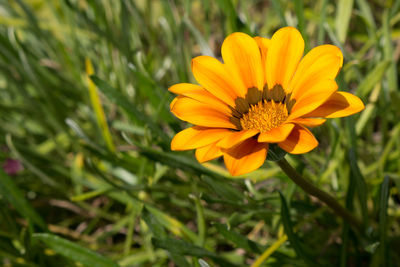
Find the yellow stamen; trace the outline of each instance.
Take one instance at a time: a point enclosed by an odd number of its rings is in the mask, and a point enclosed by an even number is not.
[[[252,129],[256,129],[262,132],[266,132],[282,124],[286,120],[288,116],[288,112],[286,108],[285,104],[280,103],[276,103],[273,101],[267,101],[263,101],[251,106],[248,113],[244,114],[240,121],[242,128],[248,130]]]

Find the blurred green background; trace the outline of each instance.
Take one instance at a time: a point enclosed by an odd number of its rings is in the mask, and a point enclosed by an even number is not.
[[[0,0],[0,160],[3,168],[0,172],[0,266],[251,266],[400,266],[400,93],[399,89],[400,21],[400,0],[279,1],[183,0]],[[220,56],[220,46],[229,32],[242,31],[254,36],[270,37],[279,28],[288,25],[296,27],[302,32],[307,49],[326,43],[340,46],[346,62],[338,78],[339,89],[357,94],[367,106],[363,113],[344,119],[334,119],[313,130],[321,145],[306,155],[286,157],[300,172],[320,188],[330,193],[364,222],[364,230],[353,229],[322,204],[307,195],[285,176],[274,162],[266,162],[262,168],[240,179],[230,177],[219,160],[202,165],[196,162],[193,152],[170,152],[170,141],[174,134],[188,126],[170,114],[169,104],[173,97],[166,89],[177,82],[195,82],[190,70],[190,59],[198,55]],[[281,201],[278,192],[282,192],[285,201]]]

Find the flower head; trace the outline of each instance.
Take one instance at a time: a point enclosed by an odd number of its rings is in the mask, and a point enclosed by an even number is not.
[[[269,144],[275,143],[288,153],[297,154],[309,152],[317,146],[318,142],[307,127],[314,127],[323,124],[327,118],[333,118],[349,116],[364,109],[364,105],[359,98],[349,93],[339,91],[335,79],[343,63],[343,55],[338,47],[331,45],[322,45],[314,48],[302,58],[304,50],[304,40],[297,29],[290,27],[280,28],[270,39],[259,37],[254,38],[239,32],[230,35],[224,40],[221,50],[223,63],[212,57],[200,56],[192,59],[192,72],[199,85],[184,83],[174,85],[168,89],[178,95],[170,104],[171,112],[180,119],[195,125],[178,133],[173,139],[171,145],[171,150],[185,150],[196,149],[196,158],[201,163],[223,156],[226,167],[232,175],[241,175],[252,171],[260,167],[266,159]]]

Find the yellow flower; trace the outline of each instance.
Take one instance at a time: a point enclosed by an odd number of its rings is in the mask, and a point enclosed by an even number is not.
[[[260,167],[266,159],[269,143],[277,143],[281,148],[289,153],[298,154],[309,152],[317,146],[318,142],[307,128],[322,125],[329,118],[349,116],[364,109],[364,105],[359,98],[349,93],[337,91],[338,87],[335,79],[343,63],[343,55],[338,47],[331,45],[322,45],[314,48],[302,58],[304,49],[304,40],[296,28],[286,27],[279,30],[269,39],[258,37],[253,38],[243,33],[238,32],[230,35],[224,40],[221,50],[223,63],[209,56],[200,56],[192,59],[192,72],[199,85],[184,83],[174,85],[168,89],[178,95],[170,104],[171,111],[177,118],[195,125],[176,134],[171,143],[171,150],[185,150],[196,149],[196,158],[201,163],[223,156],[225,164],[231,175],[241,175],[252,171]]]

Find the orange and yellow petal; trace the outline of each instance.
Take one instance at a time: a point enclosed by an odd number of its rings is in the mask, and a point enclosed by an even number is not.
[[[240,143],[254,136],[260,132],[257,130],[242,130],[240,131],[232,131],[224,136],[226,137],[222,139],[217,143],[217,146],[222,147],[220,148],[228,149],[235,146]]]
[[[317,147],[318,143],[318,142],[311,132],[308,129],[298,125],[296,125],[289,136],[288,135],[287,139],[277,144],[284,150],[289,153],[294,154],[299,154],[306,153]]]
[[[307,92],[309,88],[312,88],[315,83],[322,80],[334,80],[343,64],[343,56],[341,50],[337,47],[333,45],[322,45],[312,49],[300,62],[291,82],[290,87],[292,91],[292,98],[297,99]]]
[[[299,124],[303,126],[310,127],[316,127],[321,125],[326,122],[326,119],[316,118],[297,118],[293,120],[290,122],[297,124]]]
[[[333,118],[344,117],[349,116],[362,111],[365,107],[361,99],[354,95],[349,93],[339,91],[341,92],[336,92],[325,102],[315,110],[303,116],[304,117],[314,117]]]
[[[196,125],[207,127],[236,129],[237,127],[230,120],[230,116],[221,112],[221,111],[209,106],[209,105],[187,97],[182,96],[178,96],[170,105],[171,111],[174,115],[180,119]]]
[[[272,37],[268,48],[268,52],[266,60],[267,78],[267,83],[269,88],[273,88],[275,84],[280,84],[288,94],[289,92],[289,84],[295,72],[304,51],[304,41],[299,31],[292,27],[284,27],[277,31]]]
[[[284,141],[289,135],[293,129],[295,125],[291,123],[285,123],[281,125],[270,130],[266,132],[260,133],[259,137],[258,138],[258,142],[278,143]]]
[[[215,109],[220,111],[225,114],[230,115],[231,113],[231,108],[227,104],[220,100],[200,86],[188,83],[180,83],[169,87],[169,91],[179,95],[188,97],[208,105]]]
[[[337,90],[338,87],[336,82],[333,80],[324,80],[317,83],[311,88],[310,88],[302,95],[296,101],[292,108],[291,113],[288,119],[289,121],[295,118],[300,117],[316,109],[329,99]]]
[[[221,48],[221,52],[224,63],[234,76],[240,77],[245,87],[243,91],[237,96],[245,97],[248,88],[257,88],[262,91],[264,79],[260,51],[256,41],[248,35],[239,31],[228,36],[224,41]]]
[[[198,56],[192,60],[191,67],[192,65],[192,71],[195,78],[205,89],[218,98],[227,104],[231,106],[235,106],[235,99],[245,90],[244,85],[239,82],[228,70],[225,65],[216,59],[212,57],[206,56]]]
[[[187,83],[179,83],[173,85],[168,88],[169,91],[175,94],[182,95],[184,95],[189,92],[205,90],[200,86],[195,84]]]
[[[266,59],[268,51],[268,48],[270,44],[270,39],[265,38],[257,36],[253,38],[257,43],[258,46],[261,53],[261,58],[264,76],[264,80],[263,84],[266,84],[267,80],[266,79],[267,74],[266,63]]]
[[[223,152],[224,154],[224,161],[227,168],[230,174],[234,176],[245,174],[255,170],[262,166],[266,158],[268,149],[268,143],[258,143],[256,139],[250,138],[235,147]]]
[[[196,126],[185,129],[175,135],[171,142],[171,150],[188,150],[206,146],[212,143],[214,143],[220,140],[230,133],[230,130],[226,129],[218,128],[211,128]]]
[[[216,142],[200,148],[198,148],[196,149],[195,156],[199,163],[201,163],[215,159],[223,155],[222,151],[221,150],[217,145],[216,147]]]

